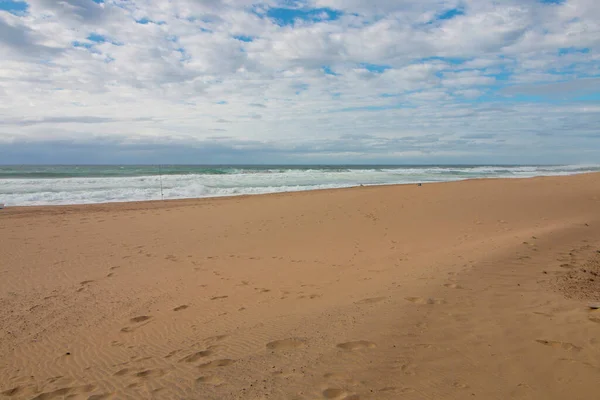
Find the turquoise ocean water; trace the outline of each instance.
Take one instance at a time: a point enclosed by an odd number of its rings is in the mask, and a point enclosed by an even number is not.
[[[164,199],[198,198],[336,188],[366,185],[425,183],[480,178],[521,178],[537,176],[551,176],[600,171],[600,165],[520,166],[450,165],[334,165],[291,166],[287,165],[252,166],[152,165],[137,166],[133,165],[87,166],[0,166],[0,203],[11,206],[75,204],[153,200],[161,199],[161,186]]]

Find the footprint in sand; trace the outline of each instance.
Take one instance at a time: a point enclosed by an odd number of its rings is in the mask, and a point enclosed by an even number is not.
[[[13,388],[2,392],[0,392],[1,395],[9,397],[15,396],[22,392],[23,390],[24,389],[20,386],[17,386]]]
[[[124,368],[120,370],[113,374],[115,376],[123,376],[127,375],[130,371],[130,369],[128,368]]]
[[[591,322],[600,323],[600,316],[598,317],[589,317],[589,319]]]
[[[462,286],[459,285],[455,283],[448,283],[444,285],[445,287],[455,289],[463,289]]]
[[[69,394],[72,390],[72,388],[62,388],[51,392],[45,392],[40,394],[32,399],[33,400],[48,400],[58,398],[63,398]]]
[[[401,365],[400,369],[402,372],[403,373],[408,376],[415,376],[416,374],[416,367],[415,365],[410,363],[406,363],[406,364]]]
[[[511,391],[511,398],[532,398],[532,388],[528,385],[523,383],[519,383],[516,387],[516,388]]]
[[[181,311],[186,309],[190,307],[187,305],[182,305],[180,306],[179,306],[173,309],[173,311]]]
[[[560,265],[561,268],[565,268],[570,269],[577,268],[571,264],[567,263],[564,263]]]
[[[419,297],[406,297],[405,300],[417,304],[445,304],[446,302],[444,299],[428,298],[427,299]]]
[[[411,346],[411,347],[423,349],[430,349],[435,348],[435,346],[431,344],[427,343],[417,343]]]
[[[267,349],[277,351],[281,351],[297,349],[306,347],[306,341],[299,339],[291,338],[289,339],[285,339],[271,342],[266,344]]]
[[[349,342],[337,344],[336,348],[337,347],[343,350],[350,351],[354,351],[366,349],[372,349],[377,347],[375,343],[367,341],[352,341],[354,342]]]
[[[354,395],[350,394],[344,390],[336,388],[327,388],[329,389],[325,389],[322,393],[324,398],[327,399],[353,400],[358,400],[361,398],[357,395]]]
[[[403,394],[414,393],[415,391],[414,389],[410,388],[387,387],[386,387],[383,388],[378,390],[380,392],[395,392]]]
[[[301,295],[296,298],[301,299],[305,299],[307,298],[312,299],[316,299],[321,297],[323,295],[317,294],[312,294],[310,295]]]
[[[204,345],[208,347],[213,345],[214,344],[222,341],[228,338],[228,335],[218,335],[216,336],[210,337],[205,339],[202,341]]]
[[[535,311],[534,310],[533,314],[539,315],[550,318],[554,316],[552,315],[547,313]]]
[[[214,297],[213,297],[209,300],[218,300],[228,298],[228,296],[216,296]]]
[[[147,369],[149,370],[144,370],[135,374],[136,377],[143,378],[159,377],[165,375],[165,371],[158,369]]]
[[[197,378],[196,381],[199,384],[203,384],[217,386],[221,385],[225,382],[224,381],[223,379],[215,376],[204,376]]]
[[[343,390],[334,388],[330,388],[325,390],[324,389],[323,394],[324,398],[329,399],[340,399],[346,396],[347,393]]]
[[[560,348],[565,350],[576,351],[580,351],[582,348],[573,344],[566,342],[543,340],[537,339],[536,342],[537,342],[544,345],[555,348]]]
[[[139,323],[144,322],[152,318],[149,316],[139,316],[130,319],[130,322],[135,323]]]
[[[228,366],[234,363],[235,361],[236,360],[226,359],[218,359],[220,360],[215,360],[198,366],[198,369],[202,370],[209,369],[224,367]]]
[[[374,298],[367,298],[356,302],[355,304],[372,304],[380,302],[385,300],[387,298],[383,297],[376,297]]]
[[[90,384],[78,387],[67,387],[58,389],[51,392],[45,392],[38,395],[31,400],[49,400],[54,399],[63,398],[69,395],[69,397],[77,397],[77,394],[89,393],[95,390],[96,386]]]
[[[170,358],[182,350],[174,350],[172,351],[163,358]]]
[[[212,355],[212,351],[208,350],[204,351],[200,351],[193,354],[187,356],[179,360],[179,362],[186,362],[190,363],[195,362],[201,359],[209,356]]]
[[[65,385],[70,383],[74,381],[72,379],[66,378],[62,376],[58,376],[50,378],[47,381],[47,383],[51,384],[62,385],[60,384]]]

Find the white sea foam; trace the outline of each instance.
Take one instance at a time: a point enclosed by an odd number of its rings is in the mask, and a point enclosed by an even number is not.
[[[162,179],[164,199],[171,199],[212,197],[338,188],[362,185],[399,184],[435,182],[490,177],[518,178],[548,175],[566,175],[600,170],[599,165],[573,165],[569,166],[520,166],[514,167],[492,166],[468,167],[434,167],[430,166],[418,167],[343,169],[294,169],[234,170],[227,174],[204,174],[164,175]],[[33,179],[0,179],[0,201],[8,206],[74,204],[154,200],[161,199],[160,176],[92,177]]]

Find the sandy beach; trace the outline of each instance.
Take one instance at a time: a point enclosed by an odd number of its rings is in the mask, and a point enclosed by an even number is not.
[[[452,182],[422,185],[371,187],[229,198],[74,206],[7,208],[0,211],[0,399],[468,399],[598,399],[600,386],[600,311],[588,307],[600,303],[600,173],[574,176]]]

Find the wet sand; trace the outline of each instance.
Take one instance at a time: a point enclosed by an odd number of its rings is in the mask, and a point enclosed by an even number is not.
[[[600,174],[509,180],[483,180],[423,185],[376,187],[214,199],[56,207],[8,208],[0,211],[0,399],[458,399],[597,399],[600,373],[600,311],[588,307],[600,301]]]

